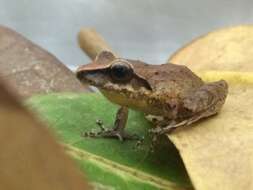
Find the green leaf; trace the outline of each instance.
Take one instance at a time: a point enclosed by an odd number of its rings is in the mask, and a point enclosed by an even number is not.
[[[118,107],[107,100],[99,93],[75,94],[66,93],[64,94],[53,94],[33,97],[28,101],[28,105],[38,112],[40,117],[47,122],[52,130],[56,135],[60,142],[64,143],[66,151],[76,160],[80,167],[97,188],[114,189],[182,189],[186,187],[190,188],[191,186],[182,161],[175,147],[166,139],[161,139],[155,148],[154,152],[150,152],[150,146],[151,140],[148,134],[148,129],[152,127],[150,123],[146,120],[143,114],[135,111],[130,111],[126,130],[130,133],[134,133],[145,137],[144,143],[138,148],[135,145],[137,141],[129,141],[121,142],[115,139],[89,138],[85,138],[80,135],[85,131],[99,130],[95,123],[96,119],[101,119],[108,127],[113,125],[116,112]]]

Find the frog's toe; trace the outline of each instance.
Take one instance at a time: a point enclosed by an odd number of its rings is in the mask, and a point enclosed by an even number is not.
[[[163,128],[158,126],[158,127],[153,128],[148,131],[151,135],[156,135],[154,136],[161,135],[163,131]]]
[[[101,131],[105,131],[108,130],[104,125],[102,120],[98,119],[97,118],[96,123],[99,127]]]
[[[157,136],[170,133],[171,132],[176,128],[176,125],[169,125],[165,127],[162,127],[158,126],[149,130],[149,133],[153,136]]]
[[[122,141],[129,140],[138,140],[140,139],[138,135],[134,134],[129,134],[123,131],[124,132],[120,131],[117,131],[112,129],[112,130],[101,131],[97,136],[97,137],[112,138],[117,138],[118,140],[124,142]]]
[[[84,137],[99,138],[115,138],[122,142],[126,140],[139,140],[142,138],[135,134],[130,134],[124,131],[119,131],[112,128],[113,129],[108,129],[104,127],[98,132],[85,132],[81,135]]]
[[[81,135],[84,137],[101,138],[115,138],[121,141],[130,140],[138,140],[143,139],[140,137],[136,134],[131,134],[127,133],[124,129],[124,124],[122,128],[122,126],[116,126],[113,128],[106,128],[104,125],[102,120],[98,119],[97,118],[96,123],[100,129],[100,131],[96,132],[85,132]]]

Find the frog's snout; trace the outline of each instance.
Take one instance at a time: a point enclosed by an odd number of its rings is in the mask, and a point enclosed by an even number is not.
[[[81,81],[83,78],[83,72],[82,71],[78,71],[77,69],[76,73],[75,73],[77,78]]]
[[[77,71],[76,74],[76,76],[80,82],[87,84],[88,83],[90,84],[94,81],[92,80],[91,80],[89,76],[90,76],[87,72],[83,71]]]

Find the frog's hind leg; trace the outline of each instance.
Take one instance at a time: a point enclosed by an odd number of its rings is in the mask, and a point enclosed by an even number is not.
[[[182,117],[186,119],[181,120],[178,122],[175,121],[165,127],[158,127],[152,130],[151,132],[157,134],[163,134],[171,132],[174,128],[181,127],[190,125],[195,122],[203,118],[210,117],[208,116],[214,115],[220,110],[225,101],[228,91],[228,86],[226,82],[227,81],[221,80],[219,81],[205,84],[192,94],[188,97],[186,97],[183,101],[182,110],[181,114],[183,113],[187,114]]]
[[[139,138],[137,135],[133,134],[129,134],[123,129],[125,129],[128,117],[128,108],[126,107],[121,107],[118,111],[116,115],[116,119],[114,123],[114,127],[110,129],[105,128],[102,121],[101,120],[97,120],[97,124],[100,128],[101,130],[98,132],[86,132],[82,135],[84,136],[87,137],[93,137],[112,138],[116,138],[120,140],[120,141],[129,140],[139,140]]]
[[[167,134],[171,132],[175,129],[179,127],[183,127],[188,126],[197,121],[203,118],[208,117],[212,115],[216,114],[216,111],[215,113],[213,112],[209,112],[207,111],[197,116],[194,116],[190,118],[184,120],[180,122],[177,122],[175,121],[168,125],[164,127],[157,126],[156,128],[150,130],[150,132],[156,135],[158,135]]]

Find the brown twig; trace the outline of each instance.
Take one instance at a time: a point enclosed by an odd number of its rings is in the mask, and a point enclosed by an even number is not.
[[[108,45],[102,37],[102,36],[98,34],[95,30],[96,29],[86,28],[82,28],[79,33],[78,36],[78,40],[80,48],[93,60],[96,56],[97,54],[104,50],[112,51],[111,47]]]

